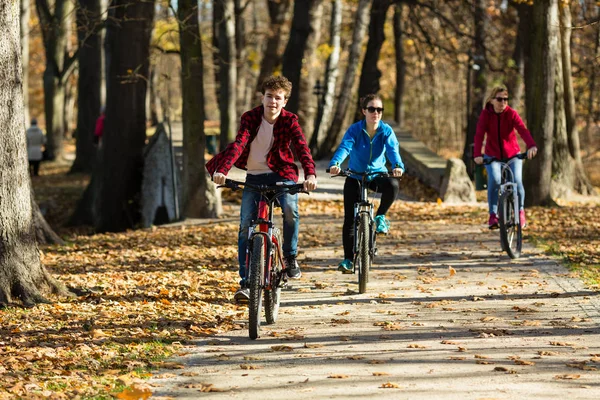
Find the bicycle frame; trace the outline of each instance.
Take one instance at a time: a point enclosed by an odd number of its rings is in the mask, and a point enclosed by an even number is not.
[[[252,247],[253,240],[256,235],[262,235],[265,241],[267,260],[264,273],[262,277],[261,284],[264,288],[269,290],[272,288],[271,273],[273,266],[273,262],[275,259],[280,261],[283,260],[283,256],[280,243],[278,243],[276,232],[278,228],[274,227],[272,222],[273,216],[273,208],[272,203],[276,201],[276,196],[269,201],[262,197],[258,205],[257,219],[251,223],[249,230],[248,243],[246,250],[246,276],[249,276],[249,270],[250,250]]]
[[[375,234],[373,227],[374,223],[373,210],[373,205],[368,198],[368,186],[367,179],[368,175],[363,175],[360,181],[361,187],[361,195],[359,201],[354,204],[354,253],[357,254],[360,243],[358,241],[359,236],[358,232],[360,224],[360,215],[364,213],[368,213],[369,219],[370,234],[369,237],[369,251],[371,256],[374,256]]]

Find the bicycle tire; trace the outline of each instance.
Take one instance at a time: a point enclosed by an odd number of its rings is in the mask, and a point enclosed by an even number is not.
[[[522,228],[520,224],[519,215],[515,213],[513,193],[511,191],[502,193],[499,200],[498,214],[500,237],[503,250],[505,250],[511,259],[515,259],[520,257],[522,248]]]
[[[359,293],[364,294],[367,289],[367,284],[369,280],[370,259],[369,248],[370,241],[369,230],[370,229],[369,222],[369,215],[365,213],[360,214],[359,237],[359,257],[360,262],[359,275]]]
[[[266,324],[273,324],[277,321],[281,295],[281,285],[280,287],[282,271],[281,263],[282,261],[278,255],[276,248],[272,258],[271,288],[272,289],[265,289],[264,294],[264,303]],[[282,243],[279,234],[275,234],[278,245]]]
[[[265,240],[263,236],[259,234],[254,236],[252,243],[252,252],[250,262],[249,277],[248,281],[249,285],[249,337],[254,340],[260,337],[260,326],[262,306],[262,284],[264,272],[265,256]]]

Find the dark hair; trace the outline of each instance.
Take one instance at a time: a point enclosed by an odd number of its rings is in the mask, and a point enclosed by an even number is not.
[[[32,118],[31,121],[31,125],[37,125],[38,122],[36,118]]]
[[[368,105],[368,103],[374,100],[379,100],[383,102],[383,100],[380,95],[376,94],[367,94],[367,95],[361,98],[360,101],[360,105],[362,109],[366,109]]]
[[[283,76],[270,76],[263,81],[262,86],[262,94],[264,95],[267,90],[283,90],[285,93],[285,99],[289,98],[292,90],[292,83],[288,79]]]

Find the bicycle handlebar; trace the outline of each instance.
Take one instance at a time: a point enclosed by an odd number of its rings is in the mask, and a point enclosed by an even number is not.
[[[372,172],[360,172],[354,171],[348,168],[349,169],[344,170],[340,170],[340,172],[336,175],[333,176],[346,177],[353,175],[357,175],[363,177],[373,176],[380,177],[394,177],[392,173],[388,171],[384,172],[380,171]],[[326,173],[330,173],[330,167],[325,170]],[[401,177],[396,177],[399,178]]]
[[[494,162],[508,163],[513,159],[517,158],[522,160],[526,160],[528,158],[527,153],[520,153],[516,155],[507,159],[501,160],[498,159],[494,157],[492,157],[488,160],[484,160],[483,165],[488,165]]]
[[[234,191],[242,189],[243,187],[248,188],[254,191],[259,193],[272,192],[286,192],[290,194],[304,193],[309,194],[309,192],[305,190],[303,184],[288,184],[280,182],[274,185],[255,185],[240,181],[230,179],[226,179],[225,184],[223,185],[219,185],[218,188],[228,188]]]

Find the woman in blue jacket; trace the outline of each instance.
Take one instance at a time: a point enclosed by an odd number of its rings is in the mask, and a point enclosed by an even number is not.
[[[348,169],[358,172],[387,172],[386,156],[392,167],[393,177],[402,177],[404,166],[399,153],[399,145],[395,133],[391,127],[381,120],[384,108],[381,97],[375,94],[370,94],[361,99],[361,106],[365,119],[355,123],[349,127],[344,136],[329,165],[331,174],[336,175],[341,171],[340,166],[349,155]],[[353,272],[353,257],[354,205],[360,197],[359,181],[353,177],[347,177],[344,187],[344,211],[343,236],[344,260],[338,265],[338,270],[348,274]],[[397,179],[386,177],[377,177],[370,181],[369,188],[381,194],[381,201],[376,213],[375,221],[377,233],[387,234],[390,225],[385,216],[398,194],[399,186]]]

